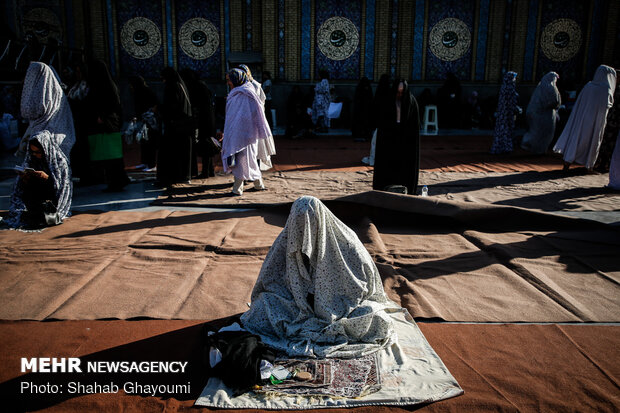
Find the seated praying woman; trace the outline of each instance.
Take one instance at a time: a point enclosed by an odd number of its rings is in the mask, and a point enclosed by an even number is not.
[[[43,131],[30,138],[25,159],[22,166],[24,170],[19,170],[11,197],[9,213],[6,222],[9,227],[24,229],[37,229],[47,226],[60,224],[69,214],[72,195],[72,185],[69,167],[66,156],[47,131]]]
[[[378,351],[392,343],[395,338],[392,322],[388,312],[399,309],[385,294],[379,273],[371,257],[355,233],[330,212],[327,207],[314,197],[305,196],[296,200],[292,207],[286,225],[270,249],[253,290],[251,308],[240,317],[245,329],[261,337],[264,343],[291,356],[356,358]]]

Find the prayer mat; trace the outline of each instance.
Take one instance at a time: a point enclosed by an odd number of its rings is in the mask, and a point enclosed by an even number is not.
[[[313,360],[286,360],[282,362],[276,361],[275,366],[282,366],[292,371],[305,371],[311,374],[313,378],[310,382],[301,382],[293,378],[285,380],[279,384],[266,384],[255,390],[256,393],[264,393],[279,397],[286,395],[319,396],[326,396],[350,398],[355,398],[378,391],[381,387],[379,371],[377,367],[377,359],[375,354],[355,359],[342,359],[338,358]]]
[[[398,340],[375,354],[377,362],[377,374],[372,374],[372,357],[345,361],[333,361],[334,374],[331,391],[322,393],[316,391],[321,388],[313,387],[305,395],[298,392],[289,395],[283,391],[273,392],[250,392],[234,397],[232,390],[226,387],[220,379],[211,377],[196,402],[196,406],[238,409],[267,409],[284,410],[328,408],[351,408],[359,406],[403,405],[414,405],[442,400],[460,395],[464,392],[405,309],[390,312]]]

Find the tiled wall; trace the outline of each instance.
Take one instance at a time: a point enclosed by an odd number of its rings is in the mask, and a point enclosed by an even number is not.
[[[197,69],[207,79],[222,79],[229,53],[249,51],[263,53],[263,70],[269,70],[274,78],[285,81],[314,82],[324,68],[335,81],[355,81],[364,76],[377,80],[384,73],[420,82],[440,82],[450,71],[466,82],[498,82],[506,70],[518,71],[521,82],[535,84],[545,72],[553,70],[578,83],[589,80],[600,63],[620,66],[620,39],[617,25],[620,18],[620,4],[614,0],[370,0],[348,1],[325,0],[52,0],[43,2],[32,0],[5,1],[4,16],[9,26],[19,36],[23,36],[26,18],[33,9],[47,9],[47,20],[54,16],[64,44],[73,47],[89,47],[93,55],[107,59],[115,75],[141,74],[147,78],[156,78],[164,65]]]

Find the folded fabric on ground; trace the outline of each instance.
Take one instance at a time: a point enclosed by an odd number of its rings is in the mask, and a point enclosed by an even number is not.
[[[620,322],[620,274],[618,229],[600,223],[528,211],[512,207],[453,202],[372,191],[328,202],[329,209],[354,230],[377,265],[388,297],[419,320],[429,318],[450,321],[499,322]],[[61,225],[28,235],[14,231],[0,231],[0,319],[88,319],[148,317],[170,319],[213,319],[245,311],[265,256],[285,224],[290,205],[233,213],[156,212],[115,212],[75,215]]]
[[[430,196],[444,200],[461,201],[482,204],[508,205],[542,211],[620,211],[620,192],[609,191],[605,187],[608,182],[608,174],[585,174],[585,168],[567,173],[557,170],[540,172],[536,171],[516,173],[478,172],[421,172],[420,183],[428,186]]]
[[[435,199],[464,202],[483,205],[487,204],[506,205],[548,212],[573,211],[620,211],[620,193],[604,189],[608,182],[607,174],[584,175],[585,168],[565,174],[558,170],[503,173],[495,172],[443,172],[421,171],[419,184],[428,186],[429,196]],[[178,185],[154,201],[152,205],[165,206],[208,207],[263,207],[291,202],[303,195],[312,194],[323,201],[372,190],[372,171],[319,171],[313,172],[291,171],[266,172],[263,176],[267,191],[255,191],[249,187],[242,197],[230,197],[232,182],[230,177],[219,176],[205,180],[196,180],[189,184]]]
[[[330,391],[336,394],[317,394],[317,388],[310,389],[307,396],[298,392],[275,390],[270,387],[265,391],[249,392],[234,398],[232,391],[216,378],[211,377],[195,404],[201,406],[235,409],[269,409],[280,410],[311,409],[335,407],[351,408],[360,406],[403,405],[413,405],[443,400],[460,395],[464,392],[426,339],[409,314],[403,310],[394,310],[390,314],[398,340],[376,354],[379,380],[375,379],[368,383],[368,377],[371,373],[371,367],[367,365],[365,380],[348,379],[346,386],[342,377]],[[357,364],[365,364],[365,357]]]

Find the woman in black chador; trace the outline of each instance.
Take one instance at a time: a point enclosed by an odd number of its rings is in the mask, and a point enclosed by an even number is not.
[[[216,135],[214,102],[213,99],[213,94],[204,82],[200,80],[198,73],[191,69],[187,68],[180,71],[180,74],[187,87],[189,94],[192,107],[192,113],[195,127],[198,131],[197,139],[194,140],[192,148],[192,176],[197,175],[197,178],[201,179],[215,176],[213,157],[219,153],[219,147],[214,144],[212,140]],[[201,157],[202,167],[202,172],[198,175],[197,166],[197,157]]]
[[[395,82],[391,93],[382,106],[378,125],[373,183],[373,189],[385,191],[388,186],[399,185],[406,187],[409,194],[416,194],[420,162],[419,115],[417,102],[409,90],[407,82],[402,79]]]
[[[373,103],[373,93],[370,81],[367,77],[363,77],[360,81],[355,92],[352,130],[352,134],[355,141],[366,141],[371,139],[373,131],[373,121],[372,117]]]
[[[195,132],[189,95],[185,84],[176,70],[171,67],[163,68],[162,75],[165,84],[164,97],[161,113],[164,130],[161,148],[159,152],[158,167],[158,178],[161,185],[166,186],[175,183],[182,183],[189,182],[191,177],[192,142]]]
[[[85,100],[85,112],[88,135],[99,134],[108,134],[120,132],[122,121],[122,111],[119,90],[110,73],[106,64],[101,60],[93,60],[88,66],[89,90]],[[125,171],[123,157],[100,161],[104,169],[106,181],[108,186],[104,191],[110,192],[121,191],[130,181]]]

